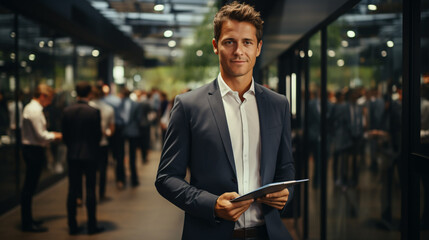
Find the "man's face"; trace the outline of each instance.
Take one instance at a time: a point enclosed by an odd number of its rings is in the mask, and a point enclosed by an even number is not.
[[[39,100],[40,104],[44,107],[46,107],[52,103],[53,95],[45,94],[41,94],[39,98]]]
[[[223,23],[219,39],[217,43],[213,39],[213,46],[215,54],[219,55],[220,69],[223,77],[229,80],[235,78],[243,76],[252,77],[253,69],[256,59],[260,54],[263,41],[257,42],[256,33],[256,28],[251,23],[232,20],[228,20]]]

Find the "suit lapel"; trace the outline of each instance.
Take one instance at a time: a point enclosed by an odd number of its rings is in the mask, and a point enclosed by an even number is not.
[[[217,127],[225,150],[230,164],[236,176],[235,160],[234,160],[232,146],[228,127],[225,112],[223,105],[222,97],[217,84],[217,79],[212,84],[212,86],[208,94],[208,99]]]
[[[264,92],[263,87],[258,84],[255,83],[255,89],[256,95],[255,95],[257,103],[258,108],[259,122],[260,128],[261,146],[261,150],[260,173],[262,186],[263,185],[267,183],[264,177],[267,174],[264,174],[267,169],[266,167],[266,163],[264,160],[264,156],[266,156],[266,145],[263,143],[267,143],[266,127],[269,126],[269,115],[267,103]]]

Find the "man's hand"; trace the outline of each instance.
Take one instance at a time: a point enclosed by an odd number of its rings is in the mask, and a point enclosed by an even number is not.
[[[283,190],[265,195],[265,197],[258,198],[256,201],[256,202],[265,204],[275,208],[279,210],[282,210],[288,200],[289,192],[287,188],[283,189]]]
[[[241,215],[243,213],[249,208],[251,203],[254,201],[253,199],[245,201],[234,202],[230,202],[230,200],[240,196],[235,192],[228,192],[223,194],[217,199],[215,207],[215,214],[217,217],[231,221],[237,221]]]
[[[54,140],[62,140],[62,133],[60,132],[54,132]]]

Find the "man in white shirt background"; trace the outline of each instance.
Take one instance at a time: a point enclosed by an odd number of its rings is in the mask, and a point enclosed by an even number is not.
[[[52,88],[45,84],[39,84],[35,90],[33,99],[24,107],[23,114],[22,139],[23,148],[22,149],[23,157],[26,167],[25,179],[21,196],[21,212],[22,230],[30,232],[43,232],[47,231],[47,228],[42,226],[42,222],[34,220],[32,216],[32,198],[37,186],[43,167],[43,165],[46,161],[45,148],[49,142],[62,139],[62,134],[58,132],[51,132],[47,131],[46,123],[46,119],[43,112],[43,108],[51,104],[54,93]]]

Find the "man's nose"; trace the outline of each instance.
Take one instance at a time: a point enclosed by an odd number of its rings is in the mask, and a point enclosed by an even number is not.
[[[234,52],[234,54],[239,55],[243,55],[243,46],[244,48],[243,44],[239,43],[238,43]]]

